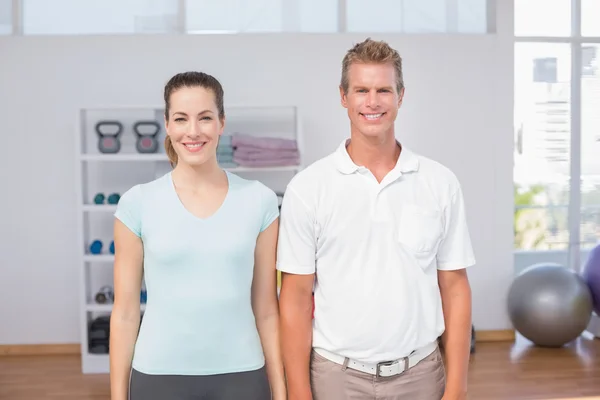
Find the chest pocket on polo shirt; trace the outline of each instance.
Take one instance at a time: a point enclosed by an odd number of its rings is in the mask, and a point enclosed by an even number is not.
[[[399,215],[399,218],[396,222],[396,240],[409,251],[417,256],[422,257],[429,258],[428,256],[434,257],[441,238],[443,229],[442,220],[442,213],[434,210],[428,209],[412,204],[404,204]]]

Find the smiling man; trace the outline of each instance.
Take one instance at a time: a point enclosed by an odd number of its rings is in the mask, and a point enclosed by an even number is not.
[[[394,124],[405,93],[401,56],[386,43],[368,39],[352,47],[343,58],[340,91],[342,105],[347,109],[351,134],[342,141],[336,151],[297,174],[288,185],[282,204],[277,265],[283,276],[280,298],[282,344],[290,399],[340,400],[357,398],[390,400],[407,399],[432,400],[466,399],[471,327],[471,293],[466,271],[475,262],[466,220],[464,201],[459,181],[449,169],[437,162],[411,151],[397,139]],[[314,320],[312,315],[314,290]],[[438,346],[441,338],[443,350]]]

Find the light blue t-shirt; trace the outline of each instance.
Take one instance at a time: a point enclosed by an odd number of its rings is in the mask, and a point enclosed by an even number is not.
[[[229,189],[223,204],[214,215],[204,219],[194,216],[183,205],[176,193],[170,172],[152,182],[136,185],[123,194],[118,204],[115,216],[142,239],[144,252],[144,276],[147,292],[147,304],[134,351],[133,368],[143,373],[152,374],[207,375],[254,370],[264,366],[265,360],[251,305],[251,289],[254,266],[254,254],[257,238],[279,215],[277,194],[259,181],[245,179],[227,171]]]

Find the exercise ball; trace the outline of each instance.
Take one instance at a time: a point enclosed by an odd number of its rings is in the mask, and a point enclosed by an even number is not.
[[[591,292],[584,279],[570,269],[555,263],[539,263],[531,266],[522,271],[514,280],[509,289],[508,298],[508,312],[515,330],[538,346],[547,347],[560,347],[578,337],[586,328],[591,318],[593,305]]]
[[[600,245],[598,245],[590,252],[582,273],[582,276],[590,288],[593,300],[593,308],[597,315],[600,315]]]

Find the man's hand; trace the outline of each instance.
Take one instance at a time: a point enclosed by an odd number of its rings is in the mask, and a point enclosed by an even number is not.
[[[467,392],[465,391],[463,392],[454,393],[452,392],[445,392],[441,400],[467,400]]]

